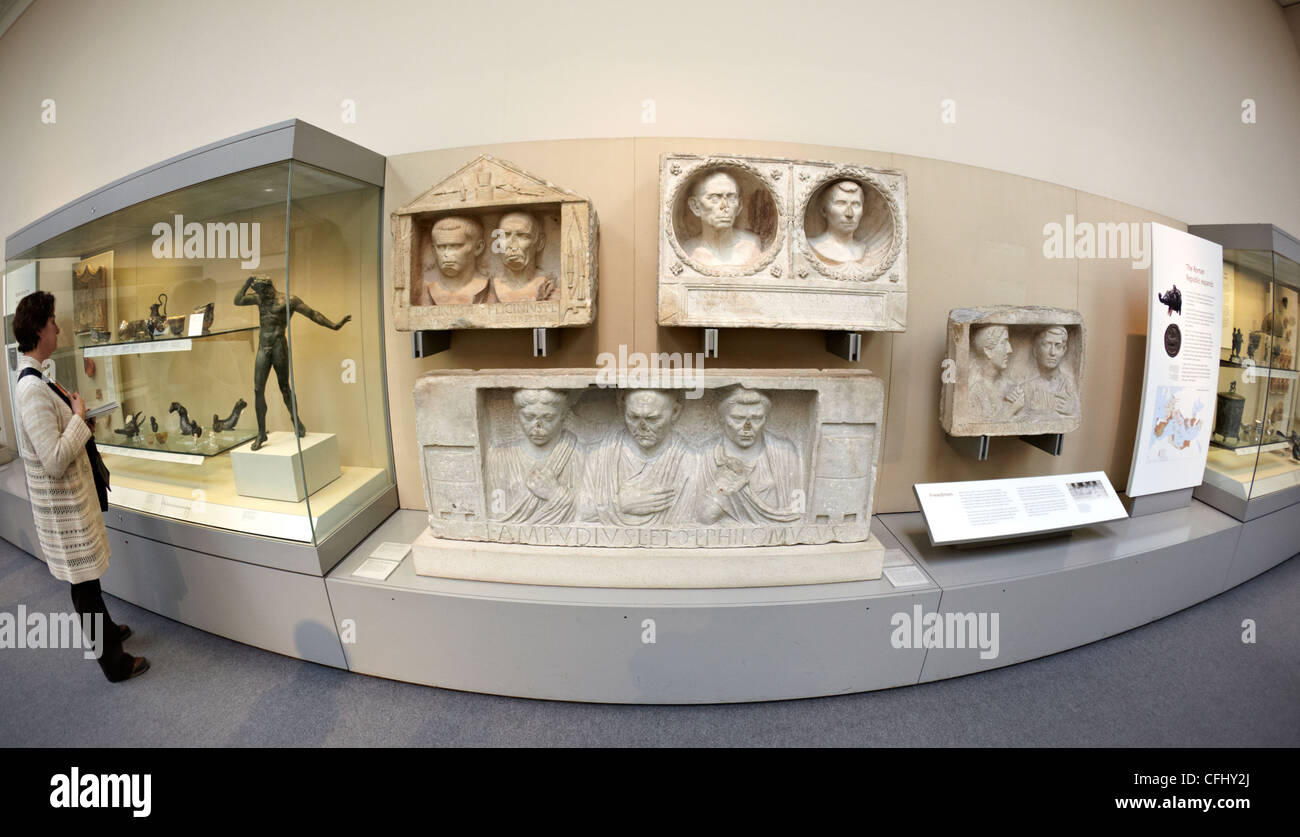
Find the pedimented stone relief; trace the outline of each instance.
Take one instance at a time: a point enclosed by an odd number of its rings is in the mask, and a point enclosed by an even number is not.
[[[534,328],[584,325],[594,321],[596,292],[597,218],[591,202],[508,163],[485,155],[478,157],[393,214],[394,258],[394,320],[399,331],[475,328]]]

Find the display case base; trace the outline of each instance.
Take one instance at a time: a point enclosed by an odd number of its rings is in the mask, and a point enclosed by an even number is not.
[[[0,521],[2,525],[0,536],[26,552],[40,558],[41,553],[25,480],[25,471],[21,459],[0,466]]]
[[[341,668],[346,665],[322,578],[258,565],[191,550],[110,528],[108,532],[112,554],[109,569],[101,581],[104,591],[155,613],[230,639],[308,661]]]
[[[544,586],[665,589],[770,587],[874,580],[881,578],[885,549],[874,535],[867,542],[745,548],[683,549],[627,548],[592,548],[486,543],[438,538],[427,528],[412,544],[414,572],[422,576]]]
[[[1244,582],[1274,567],[1300,550],[1300,514],[1296,508],[1291,507],[1258,516],[1244,523],[1227,579],[1227,588]]]
[[[1265,453],[1257,460],[1250,457],[1237,457],[1229,451],[1214,448],[1209,455],[1203,483],[1193,491],[1196,498],[1242,521],[1247,521],[1300,503],[1300,465],[1282,453]]]

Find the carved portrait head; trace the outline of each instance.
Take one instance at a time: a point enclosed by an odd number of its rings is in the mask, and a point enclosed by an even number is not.
[[[851,239],[858,229],[862,221],[864,205],[864,193],[861,185],[851,180],[840,180],[825,190],[821,199],[821,213],[827,224],[827,230],[846,239]]]
[[[886,172],[883,176],[863,168],[847,166],[825,173],[824,179],[813,180],[801,191],[800,204],[796,210],[802,217],[803,237],[799,243],[813,270],[823,277],[856,281],[873,281],[888,273],[891,282],[902,279],[892,272],[901,258],[905,263],[902,198],[906,196],[899,191],[899,181]]]
[[[1051,372],[1057,369],[1066,353],[1068,342],[1068,336],[1067,329],[1063,326],[1050,326],[1039,331],[1034,337],[1034,349],[1035,359],[1041,371],[1046,372]]]
[[[485,248],[482,224],[477,219],[467,216],[453,216],[442,218],[435,222],[431,232],[437,264],[444,277],[457,278],[463,274],[472,276],[477,266],[477,260]]]
[[[621,392],[619,400],[628,434],[643,451],[653,451],[667,438],[682,410],[682,404],[676,391],[668,391],[643,389],[627,391],[625,395]]]
[[[549,389],[518,389],[513,396],[513,402],[516,409],[516,417],[523,435],[532,443],[540,447],[549,443],[558,435],[569,412],[569,402],[565,393]]]
[[[982,357],[986,359],[998,370],[1007,370],[1012,352],[1012,347],[1009,337],[1009,328],[1004,325],[985,325],[972,330],[971,342],[977,361]]]
[[[684,164],[672,164],[663,169],[665,192],[662,197],[664,243],[682,262],[673,269],[673,276],[681,276],[683,268],[705,276],[746,276],[765,269],[782,249],[783,197],[780,191],[781,168],[774,167],[764,169],[750,161],[730,158],[692,158]]]
[[[705,226],[719,230],[732,228],[740,216],[742,211],[740,187],[735,178],[726,172],[716,171],[711,173],[706,173],[696,181],[692,188],[687,203],[691,213],[698,217]]]
[[[771,400],[760,391],[739,387],[724,398],[719,405],[719,411],[722,422],[722,430],[727,439],[740,448],[745,449],[749,448],[762,439],[764,427],[771,409]]]
[[[519,211],[506,213],[501,219],[499,225],[503,260],[508,269],[517,274],[537,265],[546,242],[543,226],[539,219],[530,213]]]

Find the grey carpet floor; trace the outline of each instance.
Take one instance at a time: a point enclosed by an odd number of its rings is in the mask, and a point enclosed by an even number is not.
[[[1295,559],[1202,604],[1113,638],[1046,658],[951,680],[859,695],[757,704],[675,707],[558,703],[455,692],[358,675],[254,649],[186,626],[106,596],[112,616],[135,629],[127,650],[150,657],[154,668],[143,677],[123,684],[107,684],[95,663],[76,650],[0,649],[0,746],[882,746],[1300,746],[1300,560]],[[41,562],[0,540],[0,612],[69,610],[68,586],[52,578]],[[1241,622],[1255,619],[1258,642],[1243,644]]]

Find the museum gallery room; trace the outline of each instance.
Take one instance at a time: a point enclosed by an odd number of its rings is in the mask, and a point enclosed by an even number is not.
[[[775,746],[1300,747],[1300,4],[1297,0],[1148,0],[933,2],[383,3],[0,1],[0,168],[5,366],[0,407],[0,745],[14,747]]]

